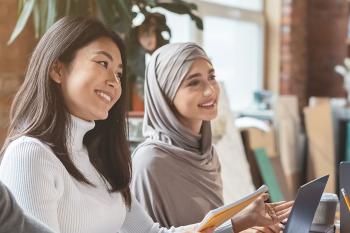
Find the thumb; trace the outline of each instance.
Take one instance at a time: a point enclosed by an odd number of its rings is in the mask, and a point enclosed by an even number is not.
[[[260,197],[264,202],[268,200],[270,196],[269,195],[268,193],[263,193]]]

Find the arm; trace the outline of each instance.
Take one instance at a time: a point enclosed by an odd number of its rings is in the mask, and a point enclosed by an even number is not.
[[[293,204],[293,202],[285,202],[285,201],[274,203],[265,203],[269,197],[268,193],[263,194],[246,208],[232,218],[232,222],[234,223],[234,231],[239,232],[256,226],[261,227],[261,229],[265,227],[268,231],[268,227],[276,229],[283,229],[283,224],[279,223],[285,221],[288,217],[290,212]]]
[[[0,232],[7,232],[30,233],[54,233],[45,226],[33,218],[26,216],[16,202],[14,198],[11,193],[7,190],[6,186],[0,182],[0,211],[1,209],[0,216]]]
[[[123,225],[121,229],[121,233],[181,233],[192,233],[196,232],[196,224],[186,226],[176,227],[178,228],[172,227],[168,229],[166,228],[160,227],[159,223],[155,223],[151,218],[145,211],[138,202],[134,196],[132,196],[132,204],[130,210],[127,210],[126,217]],[[215,233],[232,233],[232,227],[230,221],[229,223],[224,224],[215,231]],[[214,233],[213,229],[208,229],[202,233]]]
[[[5,153],[0,168],[0,178],[7,186],[23,209],[25,213],[32,215],[59,233],[59,226],[57,214],[58,202],[63,190],[61,182],[58,176],[58,163],[55,164],[55,156],[46,148],[38,142],[28,141],[15,141],[10,144]]]
[[[173,227],[169,229],[164,228],[160,227],[159,223],[154,223],[150,216],[148,215],[138,202],[134,196],[132,196],[132,203],[129,211],[128,209],[127,211],[125,220],[121,229],[121,232],[126,233],[150,233],[175,232],[176,230],[177,229]]]

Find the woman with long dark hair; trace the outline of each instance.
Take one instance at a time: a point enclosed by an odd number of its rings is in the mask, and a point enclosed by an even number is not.
[[[102,23],[94,19],[74,17],[65,17],[54,24],[45,34],[36,46],[29,63],[24,82],[16,95],[11,108],[9,132],[1,152],[0,178],[9,189],[25,212],[31,214],[56,232],[74,233],[147,232],[174,231],[159,227],[143,210],[130,193],[129,185],[131,178],[131,164],[126,136],[126,81],[125,76],[126,57],[122,40],[114,33],[104,27]],[[179,231],[195,231],[194,225],[175,229]]]

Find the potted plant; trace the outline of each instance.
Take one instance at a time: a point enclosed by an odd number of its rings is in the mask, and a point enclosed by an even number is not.
[[[85,16],[93,16],[98,18],[124,38],[126,44],[128,55],[128,72],[129,87],[131,90],[133,102],[137,96],[143,96],[143,86],[145,66],[145,53],[151,54],[158,48],[163,45],[168,43],[171,36],[171,30],[167,25],[165,16],[159,13],[155,13],[151,10],[156,7],[162,8],[177,14],[184,14],[189,15],[199,29],[203,30],[203,21],[196,15],[197,5],[181,0],[58,0],[18,0],[18,19],[15,27],[8,42],[9,45],[20,35],[32,15],[35,31],[35,36],[39,39],[45,32],[55,21],[64,16],[70,15]],[[139,14],[143,15],[144,19],[140,25],[133,25],[133,21]],[[131,110],[142,110],[142,106],[137,109],[130,107]],[[163,36],[167,33],[167,37]]]

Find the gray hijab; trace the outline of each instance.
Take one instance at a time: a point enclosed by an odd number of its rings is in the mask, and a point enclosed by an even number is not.
[[[148,211],[153,219],[168,227],[172,225],[176,226],[190,224],[200,221],[209,210],[222,205],[222,183],[220,173],[220,165],[212,143],[212,139],[210,122],[203,122],[200,134],[195,134],[179,122],[173,110],[172,104],[180,84],[189,71],[194,59],[204,59],[211,62],[201,47],[194,43],[178,43],[166,45],[155,51],[151,57],[146,70],[145,85],[145,109],[143,127],[143,133],[147,140],[136,148],[133,154],[133,179],[131,187],[137,198]]]

